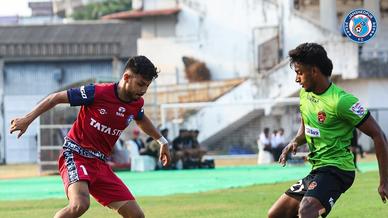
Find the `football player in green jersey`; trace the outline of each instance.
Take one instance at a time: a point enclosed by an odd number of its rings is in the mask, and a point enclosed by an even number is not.
[[[293,140],[285,147],[279,159],[279,163],[286,165],[287,155],[291,152],[295,153],[298,146],[307,143],[310,151],[308,158],[313,167],[311,173],[293,185],[274,203],[268,213],[268,217],[293,218],[298,216],[302,218],[319,217],[326,217],[337,200],[353,183],[355,175],[355,169],[352,152],[348,148],[351,143],[353,129],[357,128],[373,139],[375,145],[379,168],[380,180],[378,191],[384,204],[388,196],[388,146],[386,138],[381,129],[368,110],[361,104],[357,98],[343,90],[331,82],[330,78],[333,66],[325,50],[321,45],[314,43],[304,43],[289,52],[290,65],[296,73],[296,82],[302,86],[300,93],[300,109],[302,120],[300,128]]]

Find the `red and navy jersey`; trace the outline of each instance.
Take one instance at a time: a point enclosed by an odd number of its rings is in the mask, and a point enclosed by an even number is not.
[[[94,151],[100,151],[105,155],[109,156],[115,144],[122,132],[129,124],[133,120],[141,120],[144,114],[143,108],[144,102],[143,98],[129,102],[125,102],[119,99],[117,91],[117,83],[110,83],[108,84],[93,84],[67,90],[68,98],[71,106],[81,106],[81,108],[77,118],[67,136],[69,138],[82,147]]]

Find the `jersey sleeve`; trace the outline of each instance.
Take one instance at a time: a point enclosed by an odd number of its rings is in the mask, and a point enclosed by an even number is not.
[[[69,101],[71,106],[91,105],[93,103],[95,95],[95,85],[93,84],[89,84],[91,85],[82,86],[78,88],[72,88],[67,90],[67,93]]]
[[[140,108],[140,109],[137,114],[135,118],[135,120],[142,120],[144,116],[144,108]]]
[[[350,94],[345,94],[347,95],[342,96],[339,101],[337,107],[337,112],[338,116],[347,122],[356,127],[360,125],[368,118],[370,114],[367,108],[366,108],[360,103],[359,99]]]

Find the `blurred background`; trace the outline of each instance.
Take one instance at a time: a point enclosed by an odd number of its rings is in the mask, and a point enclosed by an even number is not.
[[[117,170],[145,171],[159,169],[151,172],[137,173],[124,171],[116,173],[139,199],[148,217],[265,217],[269,207],[293,182],[309,173],[310,165],[305,164],[306,147],[301,147],[298,155],[290,157],[290,166],[283,168],[275,164],[279,152],[296,133],[300,125],[299,102],[299,86],[295,81],[295,72],[290,68],[287,56],[289,50],[304,42],[315,42],[323,45],[334,65],[332,79],[336,84],[355,95],[371,112],[387,135],[388,128],[388,0],[50,0],[0,0],[0,217],[52,217],[56,210],[67,204],[59,176],[37,176],[57,173],[57,160],[65,135],[76,118],[79,108],[59,105],[34,121],[21,139],[9,134],[11,118],[25,115],[42,99],[51,93],[96,82],[118,82],[126,62],[133,55],[146,55],[160,70],[159,77],[152,83],[145,97],[145,112],[170,142],[174,160],[170,169],[192,169],[178,171],[162,170],[156,159],[158,146],[131,123],[116,145],[109,163]],[[355,186],[335,205],[342,205],[332,213],[333,217],[388,217],[376,192],[378,177],[374,146],[368,136],[358,133],[358,144],[353,151],[358,158],[363,157],[358,169],[365,174],[356,179]],[[343,34],[343,22],[348,13],[357,8],[364,8],[373,13],[378,21],[377,36],[363,44],[354,43]],[[84,217],[112,217],[114,213],[99,206],[93,200],[92,207]],[[191,168],[206,168],[197,171]]]
[[[255,159],[257,155],[259,134],[268,126],[272,135],[273,130],[284,129],[283,145],[296,133],[300,122],[298,93],[300,88],[294,81],[294,72],[290,69],[287,57],[288,51],[303,42],[317,42],[325,47],[334,64],[332,80],[341,87],[359,97],[365,106],[369,108],[386,133],[388,129],[388,41],[388,0],[320,0],[211,0],[97,0],[9,1],[1,0],[0,29],[0,164],[41,163],[54,166],[62,143],[61,131],[70,127],[76,116],[78,109],[61,106],[45,114],[35,121],[23,137],[19,139],[8,133],[10,120],[14,117],[24,115],[49,93],[94,82],[114,82],[119,80],[126,60],[133,55],[145,55],[153,61],[160,71],[160,75],[151,85],[145,97],[145,112],[160,129],[169,129],[167,136],[171,142],[179,136],[180,130],[197,130],[196,141],[214,158],[220,155],[243,155],[247,158]],[[372,12],[378,20],[378,31],[373,39],[363,44],[356,44],[342,34],[343,18],[354,8],[364,8]],[[365,152],[374,152],[373,145],[367,137],[360,135],[359,141]],[[135,127],[131,125],[122,136],[123,141],[129,140]],[[145,141],[147,136],[140,135]]]

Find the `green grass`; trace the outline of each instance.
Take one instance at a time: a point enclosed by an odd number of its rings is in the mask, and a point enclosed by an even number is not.
[[[271,204],[295,181],[267,185],[257,185],[241,188],[237,188],[191,194],[181,194],[159,197],[139,197],[138,202],[143,209],[147,217],[154,218],[184,218],[188,217],[193,218],[235,218],[266,217],[266,213]],[[364,217],[373,218],[388,217],[388,205],[383,204],[377,192],[378,180],[378,172],[369,172],[357,175],[355,183],[347,193],[342,196],[335,206],[329,217],[347,218],[348,217]],[[21,201],[0,201],[0,217],[9,218],[13,218],[30,217],[35,218],[52,217],[56,211],[68,203],[65,199],[51,199],[47,200]],[[93,200],[90,208],[83,217],[95,218],[118,217],[114,212],[101,206]]]

